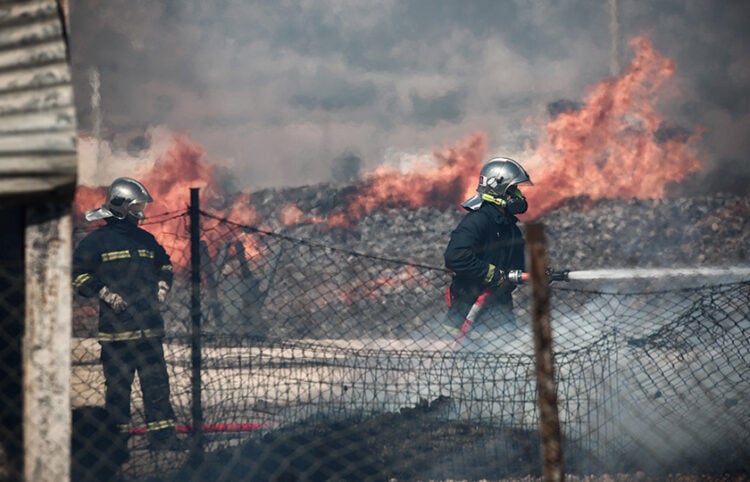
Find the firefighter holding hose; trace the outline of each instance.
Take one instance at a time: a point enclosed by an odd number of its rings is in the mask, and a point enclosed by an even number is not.
[[[501,328],[515,327],[512,293],[521,280],[525,265],[525,242],[516,215],[524,213],[529,206],[518,186],[522,184],[533,184],[527,172],[517,161],[504,157],[495,157],[486,162],[480,173],[477,194],[462,203],[462,207],[468,211],[451,234],[450,240],[444,253],[445,266],[454,273],[448,293],[449,310],[446,323],[453,333],[460,333],[456,341],[461,342],[471,327],[472,338],[479,339],[483,333]]]
[[[116,448],[126,453],[129,434],[131,387],[137,370],[142,390],[149,443],[157,450],[181,450],[185,444],[176,436],[174,415],[170,400],[169,380],[163,350],[164,322],[158,306],[165,301],[172,283],[173,271],[169,255],[150,233],[138,226],[144,218],[144,208],[153,200],[143,184],[132,178],[118,178],[109,186],[104,205],[85,214],[86,221],[104,219],[106,223],[82,239],[73,253],[73,288],[82,296],[99,298],[98,340],[101,346],[101,359],[106,386],[105,407],[112,421],[118,425],[120,436],[115,442]]]

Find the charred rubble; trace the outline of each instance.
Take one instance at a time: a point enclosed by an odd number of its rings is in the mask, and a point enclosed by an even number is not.
[[[341,317],[347,313],[366,312],[370,319],[364,320],[371,335],[396,336],[413,331],[420,322],[418,316],[401,323],[377,324],[373,320],[389,320],[403,312],[403,302],[410,308],[434,306],[438,310],[434,292],[443,290],[449,275],[443,266],[443,253],[451,232],[464,214],[460,208],[441,209],[429,206],[372,211],[344,227],[329,227],[325,220],[330,213],[345,211],[346,201],[353,193],[351,186],[322,184],[288,189],[267,189],[252,193],[250,202],[256,213],[256,226],[301,243],[266,238],[264,242],[276,242],[268,259],[251,260],[252,275],[243,279],[253,281],[253,287],[222,275],[224,267],[213,266],[216,287],[208,282],[206,327],[217,326],[224,332],[236,333],[237,323],[244,329],[264,337],[267,325],[278,331],[270,335],[280,337],[331,336],[330,332],[341,333]],[[715,195],[700,197],[653,200],[591,199],[584,197],[566,199],[537,219],[544,223],[549,263],[553,269],[641,268],[714,266],[725,267],[748,265],[750,261],[750,197]],[[390,296],[375,300],[358,297],[369,281],[399,273],[400,263],[415,263],[419,276],[427,276],[433,285],[430,292],[415,290],[394,276]],[[76,334],[81,337],[95,329],[94,306],[77,307]],[[185,286],[183,296],[177,288],[169,301],[175,318],[189,319],[187,313],[189,287]],[[280,214],[288,205],[294,205],[303,214],[302,221],[292,225],[282,225]],[[306,305],[308,279],[316,279],[319,309],[310,311]],[[263,319],[226,324],[239,313],[250,313],[262,317],[263,312],[273,313],[274,323],[266,323]],[[333,260],[320,246],[333,247],[366,256],[353,255]],[[341,303],[340,294],[352,289],[354,303]],[[348,327],[350,336],[361,336],[365,327]],[[388,264],[372,258],[395,260]],[[202,263],[219,263],[204,257]],[[220,312],[220,304],[232,313]],[[331,323],[337,323],[337,329],[328,328]],[[281,311],[270,305],[276,302]],[[186,328],[178,325],[173,331]]]
[[[654,267],[729,266],[748,264],[750,255],[748,241],[750,234],[750,197],[725,194],[649,200],[633,199],[610,199],[592,200],[584,196],[566,199],[536,220],[544,223],[550,263],[556,267],[575,269]],[[297,188],[259,191],[252,196],[252,202],[264,223],[291,236],[345,248],[368,254],[383,255],[398,253],[402,258],[442,268],[442,253],[451,231],[463,215],[462,209],[440,209],[427,206],[416,209],[394,209],[372,212],[358,220],[348,229],[326,227],[325,223],[313,222],[284,227],[277,221],[279,207],[292,201],[306,215],[324,217],[335,209],[346,209],[342,205],[351,188],[338,188],[333,185],[324,184]]]
[[[473,480],[540,476],[538,435],[533,432],[491,427],[447,417],[441,407],[451,402],[439,399],[429,402],[424,401],[395,413],[385,413],[348,420],[311,419],[299,422],[239,446],[207,454],[201,467],[187,469],[212,477],[222,473],[230,480],[401,480],[426,480],[451,477]],[[556,268],[587,269],[622,267],[674,267],[747,265],[750,234],[750,197],[718,195],[710,197],[676,198],[657,200],[592,200],[584,197],[565,200],[538,220],[545,224],[550,262]],[[343,191],[332,184],[281,190],[267,190],[254,193],[251,199],[261,225],[289,237],[372,255],[442,268],[442,254],[450,232],[463,215],[462,210],[426,207],[371,212],[348,228],[330,228],[320,221],[284,226],[277,220],[280,209],[292,201],[305,215],[322,217],[341,206]],[[285,253],[281,263],[273,262],[276,279],[320,275],[329,259],[308,258],[303,271],[297,262],[311,249],[306,245],[303,252]],[[331,317],[321,308],[319,319],[310,311],[274,320],[274,326],[283,326],[286,331],[275,335],[293,337],[310,336],[299,326],[317,326],[322,337]],[[579,474],[600,472],[605,467],[584,449],[569,441],[566,446],[566,471]],[[691,466],[660,466],[664,474],[687,469],[694,473],[745,470],[739,458],[717,468],[714,459],[707,457]],[[620,460],[617,466],[606,465],[607,469],[629,474],[639,469],[638,460]],[[378,319],[398,309],[384,307],[381,314],[374,305],[366,311]],[[271,286],[271,299],[285,290]],[[279,303],[286,305],[294,303],[294,294]],[[251,463],[258,460],[268,461],[260,467]],[[383,269],[366,265],[366,260],[360,269]],[[185,478],[187,472],[180,472],[173,479]],[[339,319],[336,333],[343,331]]]
[[[272,314],[273,322],[257,322],[264,336],[283,339],[313,337],[403,337],[420,329],[424,322],[444,308],[441,297],[450,277],[443,264],[443,253],[451,232],[465,213],[459,208],[441,209],[429,206],[371,211],[346,227],[326,225],[328,213],[345,210],[345,199],[352,194],[351,187],[340,188],[328,184],[281,190],[268,190],[255,193],[251,199],[260,224],[286,237],[305,241],[301,243],[286,242],[273,259],[263,260],[254,273],[269,296],[262,307],[243,309],[242,313]],[[750,231],[750,198],[724,195],[709,197],[673,198],[657,200],[621,199],[592,200],[585,197],[567,199],[539,218],[545,227],[549,263],[553,269],[587,270],[602,268],[643,268],[730,267],[748,264]],[[295,204],[308,221],[286,226],[279,221],[280,210],[291,203]],[[351,254],[331,254],[320,247],[334,247]],[[402,277],[407,264],[419,265],[408,276]],[[389,286],[376,284],[382,280],[390,280]],[[316,280],[314,289],[310,289],[309,279]]]
[[[539,434],[529,430],[496,428],[461,420],[447,420],[446,415],[451,401],[444,396],[430,402],[422,398],[414,407],[404,407],[397,413],[385,413],[365,418],[339,419],[311,419],[278,430],[238,447],[209,453],[197,470],[185,468],[169,480],[180,480],[187,476],[249,481],[284,480],[326,481],[335,480],[356,482],[389,480],[400,481],[443,480],[496,480],[516,477],[541,476]],[[578,449],[566,455],[566,463],[578,471],[597,470],[596,461],[582,450]]]

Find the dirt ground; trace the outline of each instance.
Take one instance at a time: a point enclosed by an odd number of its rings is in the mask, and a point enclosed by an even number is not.
[[[438,399],[430,403],[424,401],[412,408],[359,420],[337,421],[327,420],[307,421],[270,433],[258,440],[233,448],[207,453],[173,473],[138,479],[143,482],[160,480],[267,481],[289,482],[348,481],[356,482],[375,481],[401,482],[410,481],[541,481],[542,473],[538,433],[518,430],[505,430],[464,421],[447,420],[444,415],[450,400]],[[570,443],[565,443],[565,480],[598,482],[647,481],[689,482],[698,481],[728,481],[737,482],[749,480],[747,463],[742,460],[708,460],[684,461],[680,471],[671,466],[648,471],[638,470],[638,460],[624,458],[614,465],[610,462],[606,464]]]

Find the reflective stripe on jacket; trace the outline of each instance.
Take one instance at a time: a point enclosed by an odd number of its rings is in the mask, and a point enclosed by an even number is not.
[[[128,331],[116,333],[108,333],[100,331],[98,334],[98,340],[102,342],[132,341],[148,338],[153,338],[162,337],[164,334],[163,330],[145,329],[147,330],[142,330]]]
[[[514,216],[506,214],[495,206],[485,202],[475,211],[469,211],[454,229],[444,254],[445,266],[454,272],[454,278],[451,287],[451,296],[455,299],[466,302],[473,302],[479,294],[494,278],[496,269],[506,270],[525,270],[525,245],[521,230],[517,225],[518,219]],[[496,290],[487,301],[488,304],[511,302],[511,293],[515,286],[507,282],[503,287]]]
[[[128,221],[117,220],[109,218],[106,224],[86,236],[76,247],[73,257],[73,287],[81,296],[95,297],[103,286],[123,297],[129,306],[123,311],[118,313],[101,300],[99,312],[99,330],[102,335],[101,339],[127,339],[135,333],[163,333],[164,325],[157,298],[159,281],[165,281],[171,286],[173,279],[172,263],[164,248],[157,242],[153,235]]]

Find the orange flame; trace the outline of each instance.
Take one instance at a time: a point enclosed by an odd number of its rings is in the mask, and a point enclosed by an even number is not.
[[[693,146],[700,133],[666,127],[668,123],[655,107],[659,96],[667,86],[666,81],[675,74],[674,63],[657,51],[644,35],[630,41],[635,53],[631,65],[619,76],[603,80],[592,87],[585,97],[584,107],[574,112],[562,113],[548,123],[536,150],[527,159],[517,158],[523,165],[534,165],[533,160],[541,160],[536,168],[528,170],[536,186],[524,189],[529,201],[530,209],[524,217],[534,218],[552,209],[566,198],[585,196],[592,200],[604,198],[662,198],[669,183],[679,181],[702,167]],[[433,165],[419,165],[411,172],[404,174],[391,167],[380,166],[343,198],[342,208],[328,216],[327,226],[349,228],[362,217],[376,210],[429,206],[441,208],[456,206],[473,193],[481,166],[486,159],[486,138],[482,132],[469,136],[455,146],[434,154]]]
[[[279,221],[284,226],[293,226],[303,224],[316,224],[321,222],[322,218],[318,216],[308,216],[296,205],[292,203],[289,203],[282,208],[279,214]]]
[[[545,162],[539,171],[530,173],[535,186],[526,191],[530,207],[527,217],[539,216],[566,198],[585,195],[593,200],[604,198],[661,198],[668,183],[679,180],[702,167],[691,145],[697,136],[696,132],[670,138],[659,133],[664,131],[665,120],[654,108],[658,95],[675,71],[673,62],[658,52],[646,37],[641,36],[630,41],[636,56],[621,76],[603,80],[589,90],[582,110],[560,114],[547,125],[546,142],[541,143],[535,155]]]
[[[687,131],[672,135],[664,127],[667,123],[654,106],[667,81],[676,72],[673,62],[655,50],[648,38],[640,36],[630,42],[636,55],[622,75],[604,80],[593,86],[586,95],[582,109],[560,114],[546,125],[545,136],[528,159],[543,161],[529,171],[535,185],[524,190],[529,199],[530,211],[524,216],[533,218],[545,213],[567,198],[585,196],[591,199],[610,198],[662,198],[668,183],[680,180],[702,167],[692,145],[700,133]],[[278,213],[282,226],[325,222],[328,227],[350,228],[363,217],[375,211],[402,208],[414,209],[427,206],[443,209],[457,206],[474,192],[481,167],[487,159],[487,139],[483,132],[466,135],[454,145],[437,149],[429,160],[415,163],[408,173],[389,166],[379,166],[342,196],[340,208],[328,214],[326,219],[306,214],[295,204],[286,205]],[[216,167],[205,162],[203,149],[182,136],[175,136],[169,149],[158,157],[150,167],[140,169],[133,176],[143,181],[155,199],[147,214],[150,218],[165,213],[186,212],[189,188],[201,188],[202,208],[239,224],[256,225],[259,220],[247,193],[227,199],[216,181]],[[174,254],[175,267],[186,267],[189,241],[181,216],[170,221],[144,225]],[[102,205],[104,188],[79,186],[74,207],[77,219],[81,219],[83,211]],[[202,218],[202,236],[214,256],[221,243],[227,241],[228,227],[218,221]],[[249,256],[261,253],[250,235],[240,234],[240,238]],[[526,159],[517,159],[526,166]],[[507,155],[503,151],[492,155]]]
[[[183,215],[189,207],[189,193],[191,188],[200,188],[202,209],[206,206],[214,206],[207,209],[220,218],[226,218],[238,224],[251,225],[255,223],[255,211],[249,202],[250,196],[246,194],[238,196],[228,207],[216,180],[216,167],[204,162],[204,150],[183,135],[175,135],[168,149],[157,157],[152,165],[138,168],[131,176],[144,183],[154,200],[147,209],[147,218],[142,227],[152,233],[171,255],[176,270],[188,267],[189,245],[190,241]],[[74,202],[75,220],[82,220],[84,211],[103,205],[107,189],[100,187],[78,186]],[[215,220],[202,218],[201,239],[205,240],[209,249],[209,255],[213,257],[223,243],[228,241],[229,227]],[[250,257],[260,252],[252,238],[244,233],[236,236],[245,245],[245,251]],[[160,217],[169,214],[176,215],[157,222],[149,222],[155,217]]]
[[[329,215],[327,225],[331,227],[341,227],[350,228],[354,223],[373,211],[400,208],[409,208],[414,209],[425,206],[444,208],[456,205],[464,200],[464,195],[475,183],[486,153],[486,135],[480,132],[468,136],[454,147],[446,147],[441,151],[434,152],[433,156],[436,166],[426,162],[418,162],[411,173],[402,174],[395,168],[381,165],[362,182],[357,184],[354,191],[343,198],[344,210]]]
[[[398,269],[390,269],[375,279],[351,283],[349,286],[344,289],[340,286],[335,287],[329,291],[335,294],[336,300],[346,304],[350,304],[363,298],[376,299],[383,297],[403,289],[410,290],[425,289],[429,289],[431,285],[429,281],[417,267],[410,265],[406,265]]]

